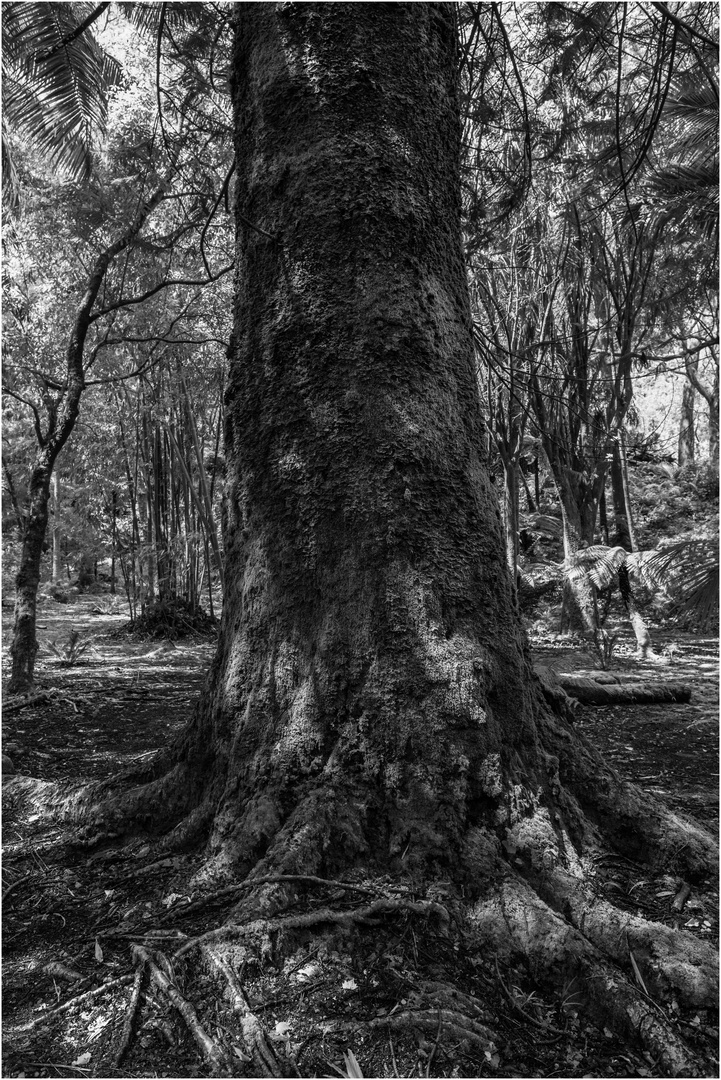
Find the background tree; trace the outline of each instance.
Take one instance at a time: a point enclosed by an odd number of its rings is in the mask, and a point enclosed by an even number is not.
[[[32,416],[38,448],[30,469],[16,587],[11,691],[22,692],[32,685],[37,644],[35,626],[41,556],[47,528],[51,478],[56,459],[74,429],[87,385],[110,377],[98,359],[103,350],[121,350],[132,340],[127,319],[140,303],[158,304],[162,292],[175,290],[178,314],[168,321],[166,310],[161,314],[161,338],[179,331],[179,320],[194,319],[199,287],[226,274],[231,267],[223,250],[223,236],[211,227],[225,186],[215,170],[224,162],[222,138],[213,153],[208,150],[209,141],[222,130],[209,114],[209,100],[200,110],[191,108],[197,87],[184,91],[186,68],[181,65],[177,85],[181,97],[165,106],[165,121],[148,111],[147,101],[129,103],[122,95],[115,102],[115,126],[96,176],[82,184],[84,214],[76,215],[78,189],[73,192],[74,219],[66,219],[72,277],[79,296],[75,312],[69,316],[67,302],[68,280],[59,289],[55,252],[44,251],[44,289],[55,305],[55,317],[67,333],[65,359],[61,360],[53,346],[58,339],[58,329],[44,345],[45,365],[38,365],[31,341],[36,328],[26,326],[27,306],[20,305],[14,328],[17,347],[5,367],[5,393]],[[12,226],[19,264],[25,256],[18,224]],[[56,212],[71,195],[66,187],[52,207]],[[9,287],[20,291],[23,269],[21,265]],[[111,377],[127,378],[134,369],[124,366]],[[157,225],[149,234],[146,224],[153,214]],[[87,245],[79,260],[77,242]],[[88,33],[78,24],[78,39]],[[204,130],[198,119],[209,122]]]

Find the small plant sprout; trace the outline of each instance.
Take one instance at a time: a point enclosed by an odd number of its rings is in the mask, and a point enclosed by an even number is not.
[[[74,666],[89,652],[93,651],[91,637],[82,634],[72,627],[66,640],[60,647],[54,639],[47,644],[47,649],[57,658],[61,665],[69,667]]]
[[[344,1055],[344,1069],[332,1064],[330,1066],[338,1076],[349,1078],[358,1078],[362,1079],[364,1075],[360,1066],[352,1050],[348,1050]]]

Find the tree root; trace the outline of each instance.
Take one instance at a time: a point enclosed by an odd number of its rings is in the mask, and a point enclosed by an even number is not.
[[[227,983],[227,987],[232,1006],[240,1019],[241,1032],[248,1056],[253,1062],[261,1077],[279,1077],[283,1075],[272,1049],[268,1043],[264,1027],[251,1010],[246,996],[236,974],[228,962],[211,949],[203,947],[203,952],[213,967],[222,974]]]
[[[234,884],[204,895],[184,906],[170,911],[161,919],[161,923],[171,921],[179,917],[184,917],[199,910],[204,910],[210,905],[241,893],[262,884],[290,883],[311,884],[336,888],[357,892],[368,895],[377,895],[379,889],[370,888],[366,886],[308,875],[287,875],[279,874],[248,878],[242,882]]]
[[[438,918],[444,927],[448,925],[450,917],[446,908],[434,901],[415,901],[380,899],[368,905],[345,911],[337,911],[327,908],[304,914],[269,920],[256,920],[243,924],[230,923],[186,942],[173,955],[174,961],[194,948],[248,934],[256,934],[266,936],[275,931],[304,929],[326,923],[348,926],[358,923],[375,924],[380,916],[404,910],[417,915],[433,915]]]
[[[146,966],[154,983],[165,995],[180,1014],[199,1048],[201,1053],[213,1076],[230,1076],[231,1072],[228,1059],[224,1051],[207,1033],[201,1025],[194,1007],[184,998],[168,976],[155,962],[149,951],[142,946],[136,945],[133,949],[134,956]]]
[[[477,904],[471,914],[471,922],[478,934],[478,941],[505,955],[508,961],[512,955],[524,958],[536,980],[550,979],[559,986],[575,980],[585,1004],[592,1004],[596,1021],[600,1018],[619,1033],[637,1040],[651,1055],[660,1074],[674,1076],[696,1076],[703,1075],[694,1057],[660,1007],[629,981],[622,971],[612,965],[586,935],[550,908],[524,880],[510,876],[495,897]],[[679,935],[675,946],[680,952],[685,948],[687,935]],[[655,924],[647,924],[648,939],[656,930]],[[570,903],[571,886],[566,882]]]
[[[446,1034],[459,1042],[464,1043],[483,1054],[487,1051],[493,1052],[496,1048],[495,1035],[483,1025],[459,1012],[446,1009],[404,1010],[388,1016],[367,1021],[365,1026],[372,1029],[387,1028],[398,1030],[420,1028],[434,1033],[438,1042],[441,1032]]]
[[[133,1026],[140,998],[141,985],[146,964],[142,960],[137,967],[131,997],[125,1017],[120,1043],[115,1056],[115,1066],[120,1065],[130,1046],[133,1032]]]
[[[551,875],[539,883],[538,894],[545,899],[608,958],[623,966],[628,966],[630,952],[641,969],[644,982],[654,994],[667,998],[675,991],[688,1006],[698,1008],[707,1006],[718,999],[718,968],[715,950],[689,933],[671,929],[663,924],[649,921],[621,910],[602,898],[588,895],[575,878],[556,867]]]
[[[682,876],[694,879],[716,876],[718,865],[718,844],[716,838],[694,820],[672,810],[631,783],[622,780],[587,739],[565,727],[558,719],[544,713],[539,718],[539,732],[550,761],[557,760],[558,779],[570,816],[587,827],[595,826],[602,835],[604,843],[633,860],[654,867],[675,865]]]

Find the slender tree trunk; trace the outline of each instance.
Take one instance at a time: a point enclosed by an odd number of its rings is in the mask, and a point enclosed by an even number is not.
[[[566,569],[561,616],[561,633],[595,634],[598,629],[598,615],[595,591],[589,579],[568,573],[574,564],[574,557],[579,548],[591,545],[593,541],[599,499],[603,484],[602,478],[597,476],[591,483],[577,471],[570,468],[557,459],[549,456],[549,461],[559,499],[562,515],[564,559]]]
[[[52,479],[52,504],[53,516],[52,539],[52,582],[55,586],[59,584],[62,572],[61,527],[60,486],[59,474],[55,469]]]
[[[595,635],[599,626],[597,603],[595,590],[588,576],[573,576],[569,574],[564,583],[561,623],[561,633],[577,633]],[[593,531],[592,523],[582,518],[579,509],[578,503],[567,498],[561,502],[564,550],[564,561],[567,569],[573,566],[575,553],[583,546],[592,543]]]
[[[609,534],[607,510],[606,487],[604,483],[601,493],[599,503],[599,526],[602,538],[604,544],[608,545],[609,541]]]
[[[116,563],[117,541],[117,491],[114,489],[111,496],[111,562],[110,585],[110,591],[111,595],[116,595]]]
[[[518,466],[513,457],[503,461],[504,473],[504,483],[502,513],[505,539],[506,557],[510,575],[515,588],[518,571],[519,537],[519,513]]]
[[[615,544],[629,551],[637,550],[634,540],[635,534],[631,509],[628,498],[627,475],[625,461],[625,452],[622,446],[621,434],[619,440],[614,443],[611,465],[611,479],[614,509],[615,537]]]
[[[12,667],[8,690],[12,693],[27,692],[33,685],[35,659],[38,648],[35,636],[37,593],[40,577],[40,561],[48,520],[50,486],[52,471],[58,455],[74,430],[85,385],[84,358],[85,342],[93,319],[92,310],[109,266],[116,255],[125,250],[140,230],[148,216],[163,197],[165,186],[161,185],[142,206],[128,230],[99,255],[88,280],[86,290],[76,309],[66,348],[66,365],[65,386],[48,411],[46,432],[42,432],[40,422],[35,421],[39,450],[31,471],[28,487],[28,527],[24,536],[16,585],[15,621],[11,649]]]
[[[27,692],[32,687],[35,659],[37,654],[36,625],[37,595],[39,585],[42,550],[47,528],[49,513],[51,466],[46,456],[41,454],[31,473],[28,487],[26,525],[15,586],[16,590],[13,639],[11,644],[12,670],[8,690],[11,694]]]
[[[708,435],[709,457],[710,462],[718,467],[719,461],[719,367],[716,363],[712,393],[708,399],[709,415],[709,431]]]
[[[677,462],[680,467],[693,463],[695,458],[695,433],[694,416],[695,390],[690,381],[686,380],[683,389],[679,429]]]

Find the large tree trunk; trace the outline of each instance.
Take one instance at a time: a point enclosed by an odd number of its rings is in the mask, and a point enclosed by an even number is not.
[[[339,5],[319,21],[316,8],[240,7],[235,99],[240,129],[248,131],[238,158],[239,294],[227,405],[229,535],[228,592],[213,690],[192,739],[213,750],[213,771],[226,785],[211,842],[218,862],[251,866],[272,843],[266,862],[335,870],[373,851],[378,862],[427,873],[435,863],[461,872],[463,842],[481,792],[481,762],[501,746],[512,775],[531,715],[521,634],[515,618],[497,507],[482,459],[483,442],[459,224],[458,141],[451,12],[438,7],[376,7],[358,20],[358,8]]]
[[[627,939],[584,898],[582,860],[609,841],[630,856],[659,861],[674,852],[688,873],[705,873],[716,852],[712,838],[621,781],[561,713],[553,714],[532,671],[512,597],[499,512],[486,471],[460,232],[459,158],[454,7],[442,4],[264,4],[238,4],[233,95],[237,136],[237,307],[227,400],[226,593],[218,652],[194,720],[138,788],[95,791],[93,809],[113,831],[134,820],[169,833],[168,847],[207,837],[205,857],[193,883],[249,878],[242,920],[284,910],[298,893],[297,875],[335,875],[353,869],[405,888],[454,896],[476,948],[527,952],[534,970],[577,979],[599,999],[597,947],[627,959]],[[701,946],[685,935],[672,965],[655,952],[643,967],[653,991],[683,982],[696,998],[707,993],[716,968]],[[650,1013],[630,982],[603,970],[608,1023]],[[688,1064],[676,1036],[656,1019],[642,1035],[667,1071]],[[628,931],[636,954],[645,956],[659,932],[640,922]]]

